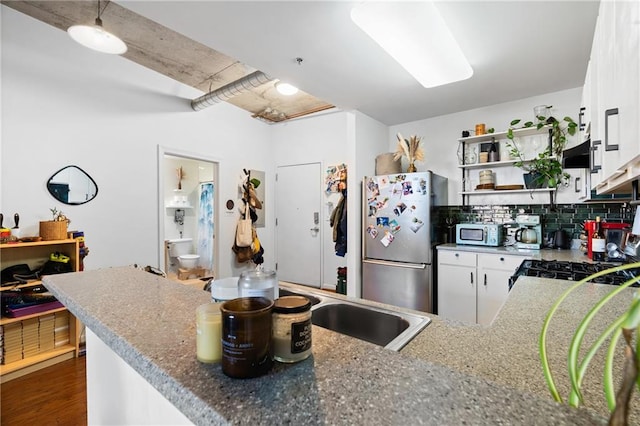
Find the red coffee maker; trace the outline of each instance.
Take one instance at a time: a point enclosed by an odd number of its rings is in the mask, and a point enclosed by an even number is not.
[[[612,238],[616,235],[623,235],[622,229],[629,228],[632,226],[627,223],[606,222],[602,221],[601,224],[601,228],[605,237],[606,242],[608,243],[614,240],[621,250],[624,247],[620,247],[621,238]],[[585,228],[587,235],[587,254],[589,259],[592,259],[592,245],[591,243],[592,235],[595,230],[595,226],[596,222],[593,220],[585,221]]]

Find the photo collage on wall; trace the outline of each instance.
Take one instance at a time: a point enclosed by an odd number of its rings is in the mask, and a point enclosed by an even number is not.
[[[336,193],[341,192],[346,189],[347,179],[347,168],[346,164],[342,163],[342,164],[328,166],[325,172],[325,183],[326,187],[325,191],[328,193]]]
[[[414,233],[418,233],[425,223],[416,215],[419,204],[415,202],[427,195],[427,181],[423,178],[408,180],[406,173],[397,175],[370,177],[366,183],[368,217],[371,218],[365,230],[371,239],[378,239],[383,246],[388,247],[392,244],[400,232],[406,228]],[[375,224],[373,224],[373,218],[375,218]]]

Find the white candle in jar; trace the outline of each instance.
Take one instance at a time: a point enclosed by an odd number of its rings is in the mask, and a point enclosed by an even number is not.
[[[210,363],[219,362],[222,357],[221,339],[222,335],[222,319],[220,309],[221,303],[207,303],[196,308],[196,352],[198,360],[205,363]]]

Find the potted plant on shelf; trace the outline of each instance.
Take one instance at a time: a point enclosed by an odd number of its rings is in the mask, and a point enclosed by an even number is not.
[[[61,240],[67,238],[67,228],[70,221],[63,213],[63,212],[54,207],[50,209],[52,216],[52,220],[48,221],[40,221],[39,226],[39,233],[43,240],[47,241],[52,240]]]
[[[513,164],[517,167],[521,168],[526,172],[523,176],[525,185],[528,189],[545,188],[556,188],[564,182],[567,182],[570,177],[568,173],[563,171],[561,162],[547,149],[531,160],[524,160],[521,156],[515,157],[519,159]],[[512,149],[511,155],[516,156]]]
[[[530,121],[525,122],[522,128],[535,128],[539,130],[546,126],[550,126],[552,145],[532,159],[527,159],[521,149],[514,141],[514,128],[522,121],[518,119],[512,120],[506,136],[509,140],[508,145],[511,157],[517,160],[513,165],[525,170],[525,185],[530,189],[546,187],[556,188],[570,177],[568,173],[563,171],[561,161],[562,153],[566,145],[568,135],[575,136],[578,126],[572,118],[567,116],[561,122],[551,115],[547,117],[540,115],[536,117],[537,123]],[[551,106],[547,106],[545,110],[550,110]]]

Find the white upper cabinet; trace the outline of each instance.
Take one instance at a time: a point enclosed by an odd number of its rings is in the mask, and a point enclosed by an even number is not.
[[[594,37],[588,76],[583,93],[589,94],[585,100],[591,125],[591,136],[593,153],[592,166],[602,169],[592,175],[592,186],[600,193],[628,191],[630,182],[638,178],[640,174],[640,82],[640,3],[636,1],[626,1],[601,1]]]

